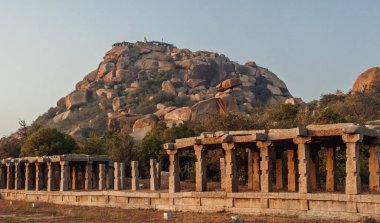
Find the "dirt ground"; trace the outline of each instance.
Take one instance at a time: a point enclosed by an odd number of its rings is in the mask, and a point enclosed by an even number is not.
[[[113,222],[124,222],[128,223],[143,222],[152,222],[156,223],[163,222],[168,223],[172,222],[195,223],[207,223],[232,222],[231,216],[235,214],[225,213],[204,214],[185,212],[173,212],[173,218],[169,220],[164,220],[163,215],[164,211],[144,210],[128,210],[113,208],[84,207],[80,206],[76,206],[58,205],[46,203],[38,203],[39,207],[34,209],[31,202],[0,200],[0,222],[50,222],[54,223],[73,222],[90,222],[94,223]],[[277,217],[258,217],[246,215],[239,215],[242,220],[246,223],[251,223],[287,222],[291,223],[304,222],[316,223],[329,221],[301,220],[297,218]]]

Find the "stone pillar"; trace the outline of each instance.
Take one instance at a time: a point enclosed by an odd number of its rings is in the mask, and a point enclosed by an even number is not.
[[[14,174],[13,163],[8,163],[6,164],[7,170],[7,176],[6,189],[13,189],[14,187]]]
[[[276,186],[277,190],[282,190],[283,188],[283,169],[283,161],[282,163],[283,157],[283,150],[281,149],[276,151]]]
[[[251,190],[253,189],[253,158],[252,149],[248,148],[246,149],[247,155],[247,165],[248,177],[247,188]]]
[[[263,141],[259,141],[256,143],[260,150],[261,164],[260,162],[261,172],[261,192],[271,192],[272,190],[272,176],[271,171],[272,167],[271,156],[271,142]]]
[[[25,189],[26,191],[31,190],[32,190],[33,185],[32,176],[32,172],[31,174],[30,169],[29,167],[30,163],[25,163]]]
[[[21,163],[15,163],[15,188],[13,189],[17,190],[20,190],[21,188]]]
[[[317,190],[320,186],[319,167],[319,162],[318,149],[316,148],[311,148],[310,153],[310,171],[311,189],[313,190]]]
[[[43,189],[43,168],[42,163],[35,163],[36,171],[36,191],[39,191]]]
[[[131,161],[131,174],[132,180],[131,178],[132,190],[134,191],[139,190],[139,176],[138,161]],[[169,175],[169,192],[170,190],[170,177]],[[170,164],[171,166],[171,163]],[[170,170],[170,167],[169,168]]]
[[[74,192],[76,190],[77,180],[77,167],[74,165],[72,165],[71,168],[71,188]]]
[[[114,162],[108,162],[108,165],[106,165],[106,189],[114,189],[114,182],[115,180],[114,171],[115,173],[114,168]],[[120,182],[119,185],[119,189],[121,189],[120,186]]]
[[[225,162],[225,158],[220,158],[220,171],[221,185],[221,189],[225,189],[225,183],[226,175]]]
[[[196,157],[195,166],[195,191],[199,192],[206,191],[207,191],[207,184],[206,165],[206,148],[202,145],[194,145],[195,157]]]
[[[48,172],[47,173],[47,190],[48,192],[53,191],[53,184],[54,186],[53,177],[53,166],[51,162],[48,162],[47,165]]]
[[[120,190],[122,190],[126,188],[125,183],[124,185],[125,177],[125,163],[121,162],[123,163],[120,163]]]
[[[225,185],[225,191],[228,193],[234,192],[238,192],[238,183],[237,174],[236,161],[236,157],[235,144],[233,143],[222,143],[222,146],[225,151],[226,172]]]
[[[345,190],[346,188],[346,194],[360,194],[361,192],[360,166],[359,151],[359,144],[363,139],[363,135],[359,134],[344,134],[342,137],[344,142],[346,143],[346,185]]]
[[[156,159],[150,159],[150,190],[154,191],[158,190],[157,172],[156,165]]]
[[[166,151],[169,156],[169,193],[173,193],[181,191],[180,190],[180,185],[179,170],[180,172],[179,162],[178,151],[173,144],[167,144],[169,145],[165,145],[165,147]],[[173,201],[170,202],[173,203]]]
[[[260,184],[261,186],[260,177],[261,176],[260,169],[260,153],[258,151],[254,151],[253,154],[253,190],[256,191],[260,191]]]
[[[298,152],[298,168],[299,174],[298,185],[299,193],[310,193],[311,191],[311,178],[310,173],[311,175],[310,166],[310,145],[308,144],[311,140],[311,138],[299,137],[293,139],[294,143],[298,145],[297,154]]]
[[[114,190],[120,190],[120,163],[116,162],[114,162]]]
[[[103,163],[99,163],[99,190],[103,190],[106,189],[106,165]]]
[[[92,161],[88,161],[85,167],[85,189],[86,191],[90,191],[92,188]]]
[[[380,148],[378,144],[374,145],[371,145],[369,148],[369,155],[370,153],[369,162],[369,174],[370,172],[369,179],[369,190],[373,192],[379,192],[380,190],[380,152],[379,150]]]
[[[158,186],[159,190],[161,187],[161,174],[162,170],[161,163],[159,162],[157,162],[156,167],[157,178]]]
[[[4,189],[6,188],[5,184],[6,186],[6,181],[5,183],[6,177],[6,170],[5,165],[0,164],[0,189]]]
[[[296,174],[297,174],[296,167],[296,159],[295,150],[293,149],[289,149],[287,150],[288,164],[288,191],[290,192],[294,192],[298,189],[296,188],[297,183]]]
[[[69,182],[69,162],[67,161],[61,161],[60,164],[61,170],[61,174],[60,179],[61,177],[60,184],[60,191],[68,191],[69,185],[68,186]]]
[[[336,169],[336,148],[332,147],[328,147],[330,148],[326,148],[326,191],[330,192],[334,192],[336,189],[336,173],[335,175]]]

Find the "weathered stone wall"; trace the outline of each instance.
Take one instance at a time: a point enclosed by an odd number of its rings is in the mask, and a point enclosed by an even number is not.
[[[351,195],[324,193],[310,194],[288,193],[266,193],[244,192],[237,193],[215,192],[190,192],[170,193],[148,192],[106,191],[76,192],[57,192],[35,191],[24,191],[6,190],[4,189],[0,191],[1,199],[47,202],[56,204],[77,205],[107,207],[114,207],[126,209],[150,209],[172,211],[216,212],[227,211],[233,213],[259,215],[270,215],[274,214],[279,215],[292,216],[296,215],[300,218],[339,219],[343,220],[356,221],[364,217],[372,218],[376,220],[380,220],[380,195]]]

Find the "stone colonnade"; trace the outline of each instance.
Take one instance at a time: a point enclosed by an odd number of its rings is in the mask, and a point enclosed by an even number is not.
[[[68,155],[36,157],[10,158],[2,160],[0,170],[0,189],[5,189],[24,190],[28,191],[33,190],[40,191],[44,190],[49,191],[68,191],[83,190],[87,191],[94,190],[103,190],[110,189],[119,190],[124,189],[125,167],[124,163],[113,162],[106,156],[92,156],[72,154]]]
[[[336,171],[336,154],[338,150],[344,150],[346,155],[345,167],[346,167],[345,194],[361,194],[359,148],[362,144],[368,147],[369,155],[369,187],[370,191],[380,192],[380,135],[379,131],[371,127],[356,125],[349,123],[342,124],[310,125],[305,128],[281,129],[203,133],[198,137],[194,137],[182,139],[177,139],[175,143],[166,143],[164,148],[169,156],[170,165],[169,170],[169,193],[180,192],[179,169],[179,155],[182,150],[194,150],[196,161],[195,165],[196,183],[196,191],[207,191],[206,160],[207,151],[213,149],[220,149],[224,151],[224,157],[220,157],[221,188],[228,192],[238,192],[236,150],[242,148],[248,152],[248,189],[255,191],[268,192],[274,191],[273,185],[279,191],[284,190],[286,185],[289,192],[309,193],[320,188],[320,182],[318,152],[323,149],[326,155],[326,191],[336,191],[337,186]],[[288,182],[284,182],[284,173],[287,173],[286,178]],[[286,153],[287,163],[283,162]]]

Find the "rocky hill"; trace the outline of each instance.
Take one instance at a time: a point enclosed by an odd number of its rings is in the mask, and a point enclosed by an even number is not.
[[[106,53],[103,60],[95,70],[86,75],[84,79],[76,84],[75,90],[57,102],[57,106],[52,108],[36,120],[36,124],[51,126],[79,138],[85,135],[91,130],[102,132],[109,130],[121,130],[129,132],[137,139],[141,139],[154,123],[162,119],[169,125],[198,119],[204,115],[221,114],[232,112],[246,112],[255,104],[264,104],[276,101],[283,101],[292,97],[283,81],[267,69],[256,65],[255,62],[247,62],[244,66],[232,61],[224,55],[213,52],[200,51],[194,52],[187,49],[181,49],[166,43],[153,41],[131,43],[127,42],[117,43],[113,45],[111,50]]]

